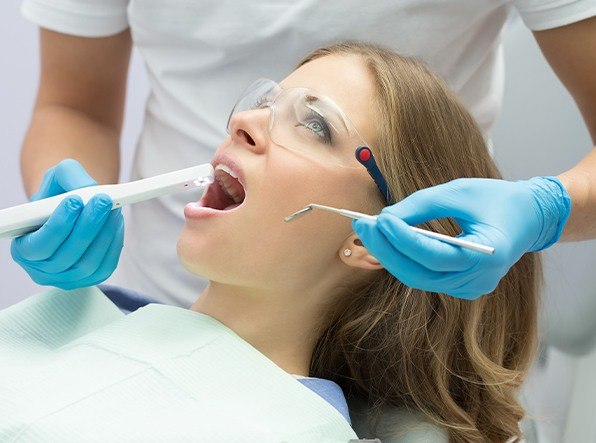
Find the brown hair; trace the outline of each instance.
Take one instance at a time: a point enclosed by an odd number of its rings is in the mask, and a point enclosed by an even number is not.
[[[519,422],[525,414],[517,398],[524,376],[534,356],[537,340],[538,285],[540,278],[539,256],[527,253],[514,265],[492,293],[471,302],[442,294],[408,288],[386,271],[378,271],[374,278],[344,297],[343,305],[325,329],[314,351],[311,363],[311,375],[335,380],[347,396],[362,396],[372,406],[373,430],[377,426],[381,411],[389,406],[399,406],[417,410],[448,430],[451,442],[502,441],[521,434]],[[299,66],[317,58],[329,55],[358,56],[366,63],[375,84],[374,104],[382,117],[377,124],[378,146],[373,147],[394,199],[398,200],[418,190],[462,177],[501,177],[486,148],[485,141],[476,123],[458,99],[441,80],[416,60],[374,45],[358,43],[340,43],[315,50],[301,61]],[[428,223],[427,228],[450,235],[460,233],[457,225],[448,218]],[[379,198],[377,209],[384,205]]]

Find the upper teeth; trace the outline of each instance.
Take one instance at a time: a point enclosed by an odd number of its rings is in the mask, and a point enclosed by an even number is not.
[[[222,170],[230,175],[234,178],[236,179],[238,178],[237,174],[232,171],[228,166],[222,164],[218,164],[215,168],[215,170],[219,170],[218,169]]]

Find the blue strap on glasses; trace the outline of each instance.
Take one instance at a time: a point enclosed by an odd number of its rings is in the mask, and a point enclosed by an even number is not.
[[[356,149],[355,154],[356,158],[361,164],[365,166],[368,172],[380,190],[387,203],[390,204],[393,200],[385,179],[378,167],[371,150],[366,146],[362,146]]]

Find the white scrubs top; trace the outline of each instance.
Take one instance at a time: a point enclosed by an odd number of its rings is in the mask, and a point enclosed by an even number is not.
[[[232,106],[243,89],[258,77],[282,80],[303,56],[316,47],[340,40],[359,40],[382,44],[421,59],[442,76],[468,107],[487,135],[499,111],[504,77],[501,41],[501,31],[512,6],[516,7],[529,29],[540,30],[564,25],[596,15],[596,2],[592,0],[379,0],[368,2],[357,0],[328,1],[304,0],[25,0],[21,9],[24,15],[42,27],[63,33],[89,37],[110,36],[130,27],[133,40],[145,62],[151,88],[142,132],[138,143],[131,179],[138,179],[207,162],[225,136],[225,125]],[[119,266],[110,282],[147,294],[163,302],[187,307],[193,303],[207,282],[183,269],[177,260],[176,241],[184,222],[183,205],[194,199],[191,191],[132,205],[126,221],[126,242]]]

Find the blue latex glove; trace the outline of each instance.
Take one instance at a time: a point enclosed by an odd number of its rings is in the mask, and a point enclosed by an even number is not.
[[[444,293],[464,299],[473,299],[493,291],[501,279],[524,253],[541,250],[550,246],[558,240],[571,211],[571,201],[561,182],[553,177],[537,177],[529,180],[513,182],[493,179],[460,179],[416,192],[399,202],[382,210],[376,222],[364,220],[353,220],[353,228],[367,249],[387,270],[407,286],[428,291]],[[431,220],[452,217],[462,229],[461,238],[495,247],[495,255],[488,255],[462,248],[427,237],[415,232],[409,227]]]
[[[79,196],[71,196],[62,201],[44,225],[35,231],[13,239],[11,246],[12,257],[30,276],[37,284],[55,286],[66,290],[95,285],[105,280],[112,274],[118,262],[124,239],[124,223],[120,207],[112,211],[112,199],[105,193],[93,197],[85,206]],[[97,184],[76,160],[67,159],[46,171],[39,189],[31,198],[32,201],[57,195],[72,190]]]

